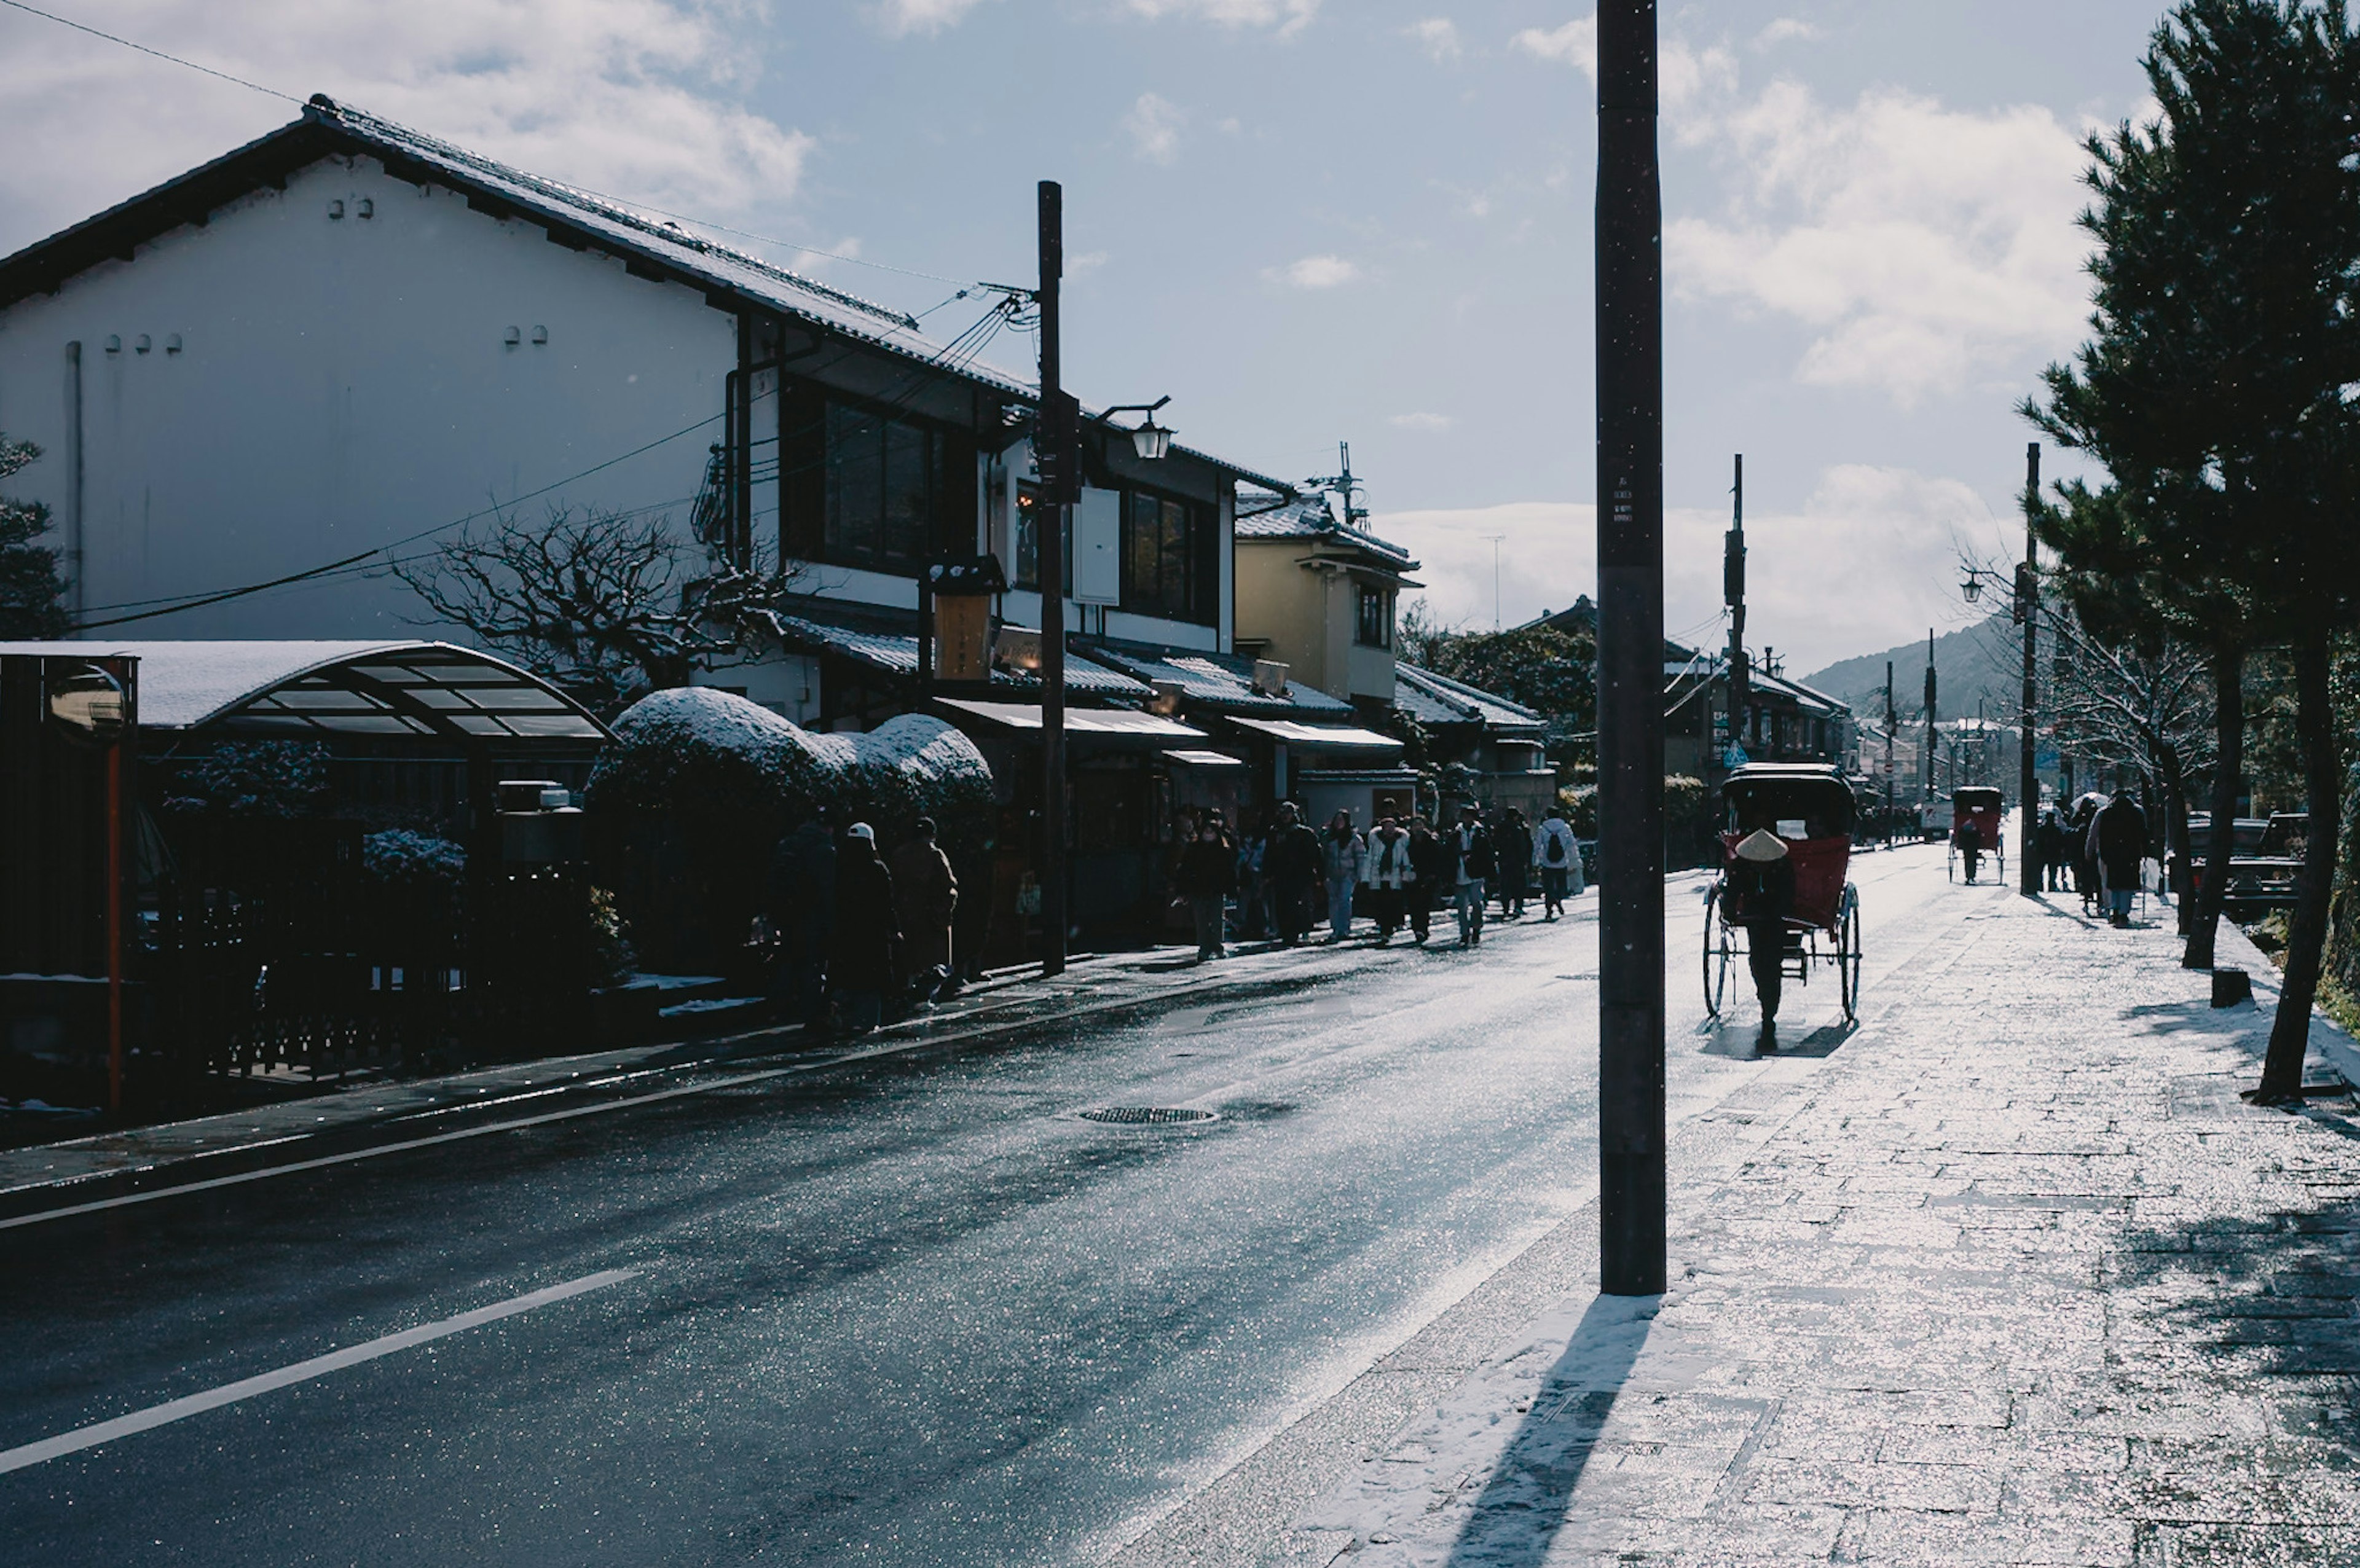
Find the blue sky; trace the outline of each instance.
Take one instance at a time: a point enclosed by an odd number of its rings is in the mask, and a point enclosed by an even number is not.
[[[1068,218],[1067,377],[1094,402],[1175,397],[1166,417],[1189,442],[1285,477],[1329,473],[1346,438],[1382,528],[1420,551],[1436,611],[1488,626],[1497,609],[1512,622],[1590,587],[1592,5],[1405,0],[411,0],[411,4],[58,0],[44,8],[298,95],[318,90],[554,177],[787,241],[755,247],[877,299],[925,310],[954,286],[798,247],[962,281],[1031,278],[1034,180],[1063,180]],[[2028,434],[2011,407],[2081,332],[2080,136],[2140,109],[2151,3],[1732,0],[1665,6],[1669,627],[1710,637],[1731,452],[1746,452],[1757,636],[1804,669],[1958,622],[1956,550],[2002,550]],[[13,11],[0,18],[1,250],[12,249],[282,122],[292,107]],[[956,300],[927,320],[954,332],[979,307]],[[1003,338],[995,357],[1022,364],[1030,346]]]

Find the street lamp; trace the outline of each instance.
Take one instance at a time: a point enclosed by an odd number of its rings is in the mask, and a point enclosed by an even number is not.
[[[1977,573],[1972,569],[1962,581],[1961,591],[1964,601],[1970,604],[1978,604],[1982,592],[1982,585]]]
[[[1156,424],[1153,415],[1172,400],[1169,394],[1148,405],[1119,405],[1102,410],[1101,419],[1119,412],[1142,412],[1146,416],[1142,424],[1130,431],[1137,457],[1146,461],[1161,460],[1168,454],[1174,430]]]

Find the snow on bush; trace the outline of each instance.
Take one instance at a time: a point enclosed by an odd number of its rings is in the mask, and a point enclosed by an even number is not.
[[[389,881],[431,881],[455,882],[464,875],[466,855],[463,846],[438,836],[399,828],[366,834],[361,843],[364,869],[372,877]]]
[[[837,810],[839,821],[868,819],[889,839],[902,836],[918,815],[932,815],[943,823],[947,836],[973,823],[978,830],[991,800],[989,769],[971,740],[943,721],[924,715],[900,715],[869,734],[814,734],[742,697],[710,688],[688,687],[655,691],[615,720],[616,744],[606,750],[589,786],[592,807],[666,812],[709,826],[738,817],[757,836],[768,837],[825,804]]]

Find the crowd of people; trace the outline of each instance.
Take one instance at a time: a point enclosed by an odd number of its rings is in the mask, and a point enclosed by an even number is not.
[[[2077,891],[2087,915],[2103,915],[2115,928],[2127,928],[2133,904],[2143,885],[2145,862],[2150,857],[2149,824],[2145,811],[2127,791],[2108,796],[2084,795],[2066,813],[2054,807],[2044,809],[2033,833],[2034,877],[2044,891]],[[1962,857],[1967,883],[1975,881],[1981,855],[1998,846],[1983,843],[1983,833],[1971,817],[1960,817],[1950,842]]]
[[[959,903],[959,884],[931,819],[919,818],[910,837],[888,855],[880,852],[874,827],[861,821],[837,828],[825,808],[782,837],[772,857],[766,920],[777,949],[771,1000],[780,1012],[810,1029],[868,1032],[882,1023],[890,1004],[928,1005],[954,994],[961,985],[953,961],[953,921]]]
[[[1255,827],[1236,831],[1215,811],[1184,812],[1170,878],[1192,912],[1200,962],[1224,958],[1231,927],[1241,937],[1299,946],[1324,913],[1329,942],[1348,942],[1360,920],[1369,921],[1381,946],[1406,929],[1417,944],[1430,942],[1434,913],[1447,909],[1456,920],[1459,946],[1480,946],[1488,909],[1496,901],[1499,920],[1521,920],[1536,897],[1546,922],[1560,919],[1567,900],[1586,890],[1579,845],[1569,824],[1554,810],[1536,826],[1513,807],[1490,818],[1471,802],[1439,830],[1420,815],[1382,816],[1365,834],[1339,810],[1321,830],[1313,828],[1292,801],[1281,803]]]

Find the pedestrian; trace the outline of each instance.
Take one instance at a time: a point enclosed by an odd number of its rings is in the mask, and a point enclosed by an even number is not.
[[[2096,809],[2095,797],[2085,795],[2077,802],[2068,824],[2070,846],[2072,855],[2075,883],[2086,915],[2095,915],[2101,885],[2101,877],[2091,830]]]
[[[770,999],[779,1016],[792,1016],[809,1030],[825,1028],[827,964],[835,911],[837,855],[827,807],[824,806],[781,838],[771,855],[767,909],[781,948]]]
[[[1265,866],[1272,886],[1274,920],[1281,946],[1298,946],[1308,927],[1312,899],[1320,876],[1323,855],[1319,835],[1300,821],[1297,808],[1292,801],[1280,803],[1265,855]]]
[[[1546,921],[1555,921],[1561,914],[1569,891],[1577,897],[1583,889],[1579,841],[1559,810],[1551,809],[1534,838],[1533,861],[1541,877]]]
[[[2036,835],[2036,844],[2045,879],[2045,891],[2064,891],[2069,869],[2068,841],[2057,810],[2052,807],[2043,812]]]
[[[1452,854],[1461,948],[1480,945],[1487,883],[1496,871],[1495,855],[1491,835],[1481,822],[1478,808],[1470,802],[1461,808],[1459,825],[1449,843]]]
[[[1455,876],[1455,859],[1449,847],[1421,815],[1411,818],[1409,846],[1412,877],[1407,888],[1407,919],[1415,942],[1422,946],[1429,941],[1431,915]]]
[[[1390,816],[1381,819],[1370,837],[1363,866],[1362,883],[1377,929],[1379,945],[1386,945],[1402,924],[1408,896],[1415,878],[1411,833]]]
[[[2106,901],[2109,923],[2119,930],[2128,928],[2134,896],[2141,887],[2147,844],[2147,824],[2144,811],[2127,791],[2122,791],[2094,813],[2089,835],[2090,855],[2097,865]]]
[[[1525,817],[1518,808],[1507,808],[1493,836],[1502,919],[1522,919],[1528,893],[1534,849],[1534,835]]]
[[[1268,838],[1267,828],[1259,822],[1249,832],[1241,833],[1237,847],[1237,877],[1240,931],[1241,935],[1262,940],[1272,934],[1269,887],[1263,866]]]
[[[1981,834],[1972,816],[1960,816],[1951,836],[1951,847],[1959,853],[1964,863],[1964,880],[1971,885],[1975,881],[1983,851]]]
[[[1330,942],[1337,944],[1348,940],[1352,921],[1354,895],[1361,880],[1365,859],[1365,843],[1352,827],[1349,811],[1338,810],[1331,819],[1322,841],[1322,869],[1327,893]]]
[[[1238,854],[1229,842],[1218,817],[1207,817],[1199,826],[1197,836],[1183,852],[1176,873],[1177,887],[1189,902],[1197,942],[1197,963],[1226,958],[1225,931],[1228,899],[1238,885]]]
[[[1766,830],[1756,830],[1735,846],[1724,883],[1725,905],[1747,932],[1749,966],[1760,1003],[1763,1019],[1756,1049],[1761,1054],[1774,1053],[1777,1048],[1775,1022],[1781,997],[1788,920],[1795,903],[1795,873],[1786,841]]]
[[[831,985],[843,1000],[847,1026],[856,1034],[874,1029],[881,1020],[883,999],[893,983],[900,936],[892,875],[876,850],[874,831],[867,822],[854,822],[837,846],[836,904],[830,973]]]
[[[903,935],[905,962],[919,1004],[930,1005],[952,977],[952,926],[959,898],[958,883],[949,861],[936,842],[937,827],[933,819],[921,816],[914,824],[913,836],[895,850],[890,864],[895,893],[899,927]]]

